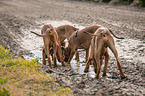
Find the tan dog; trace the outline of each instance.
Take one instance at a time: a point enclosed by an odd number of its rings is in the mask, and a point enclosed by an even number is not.
[[[67,24],[63,25],[62,25],[55,28],[56,31],[59,37],[60,43],[61,43],[61,47],[64,51],[66,49],[64,48],[65,46],[65,44],[64,40],[66,39],[69,40],[70,36],[78,30],[79,30],[79,29]],[[53,57],[53,52],[52,48],[50,48],[50,52],[52,57]],[[77,61],[79,58],[78,54],[76,57]],[[57,53],[58,61],[60,61],[59,58],[58,54]]]
[[[65,42],[64,41],[65,39],[69,40],[70,36],[76,32],[78,29],[79,31],[79,29],[67,24],[59,26],[56,28],[56,30],[57,32],[60,39],[60,40],[62,47],[64,46],[65,47]],[[79,60],[79,52],[76,51],[76,55],[75,53],[76,57],[75,58],[78,62]],[[61,49],[65,50],[65,48],[63,48]]]
[[[57,33],[53,26],[50,24],[48,25],[44,25],[41,30],[41,34],[43,35],[40,35],[36,33],[31,31],[31,33],[33,33],[37,35],[38,36],[43,37],[43,41],[44,43],[42,52],[43,60],[43,64],[46,64],[46,60],[45,59],[47,55],[48,59],[48,62],[50,67],[52,68],[52,66],[50,58],[50,48],[53,48],[54,55],[53,57],[54,67],[57,67],[56,56],[57,50],[60,58],[60,60],[62,64],[62,66],[66,66],[66,65],[63,59],[62,52],[60,44],[60,41]]]
[[[105,58],[105,64],[103,72],[103,76],[106,76],[108,64],[109,58],[108,47],[109,47],[115,56],[115,57],[117,61],[117,65],[119,69],[120,73],[121,80],[122,79],[126,78],[126,77],[124,73],[123,73],[121,65],[118,58],[118,54],[116,49],[115,46],[114,40],[112,36],[111,35],[112,31],[107,29],[108,28],[101,27],[99,28],[98,28],[96,32],[93,34],[92,34],[85,32],[88,34],[94,36],[94,34],[98,36],[97,37],[93,37],[91,41],[90,49],[89,50],[89,55],[87,63],[86,61],[86,66],[84,72],[88,72],[89,68],[89,66],[92,60],[93,60],[93,63],[96,74],[96,77],[95,78],[99,79],[99,76],[101,68],[103,61],[104,56]]]
[[[86,51],[86,60],[87,62],[88,52],[89,48],[91,39],[92,37],[85,33],[84,32],[94,33],[98,28],[103,27],[100,25],[93,25],[89,26],[84,28],[85,29],[80,30],[72,35],[71,36],[70,38],[68,48],[67,46],[65,53],[64,51],[65,55],[65,60],[69,65],[73,57],[76,50],[79,49],[85,49]]]

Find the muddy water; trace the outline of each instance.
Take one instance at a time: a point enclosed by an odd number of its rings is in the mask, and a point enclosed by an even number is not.
[[[40,33],[41,27],[42,29],[43,24],[48,23],[52,24],[55,27],[65,24],[69,24],[74,26],[80,29],[84,28],[84,26],[81,26],[77,24],[74,24],[71,22],[63,20],[64,21],[54,21],[50,20],[46,21],[37,21],[36,24],[37,22],[39,26],[29,29],[30,30],[23,29],[21,30],[25,33],[25,37],[23,38],[22,39],[21,44],[22,42],[22,47],[29,50],[30,51],[34,54],[32,57],[28,56],[23,56],[28,59],[32,59],[37,58],[41,64],[42,60],[42,54],[41,50],[42,48],[43,42],[41,37],[38,37],[33,34],[30,33],[30,31],[34,31],[38,33]],[[123,58],[126,59],[126,62],[133,62],[135,63],[139,61],[144,63],[145,61],[145,42],[143,41],[136,40],[132,39],[125,39],[121,40],[115,39],[115,45],[117,49],[119,55],[119,59]],[[85,65],[85,52],[80,52],[80,62],[76,62],[73,57],[71,64],[72,69],[81,74],[84,74],[83,69],[84,71]],[[93,70],[93,66],[91,64],[90,68],[90,72],[88,73],[86,73],[92,77],[96,76]],[[110,58],[114,58],[114,56],[110,50],[109,49]],[[109,73],[106,75],[110,75]]]

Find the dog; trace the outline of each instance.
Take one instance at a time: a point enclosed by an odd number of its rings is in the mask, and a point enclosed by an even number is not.
[[[61,47],[60,41],[57,33],[53,26],[50,24],[49,25],[45,24],[44,24],[41,30],[41,35],[36,33],[36,32],[31,31],[31,33],[32,33],[38,36],[43,37],[43,41],[44,43],[42,51],[43,64],[45,65],[46,63],[46,55],[48,59],[48,62],[51,69],[52,67],[52,66],[50,58],[50,54],[51,50],[49,49],[52,49],[54,54],[53,59],[54,67],[57,67],[56,56],[57,58],[57,51],[60,58],[60,60],[62,64],[62,66],[66,66],[66,64],[63,59]]]
[[[117,65],[119,69],[120,73],[121,80],[122,79],[126,78],[126,77],[124,73],[123,73],[121,65],[118,58],[118,54],[116,49],[115,47],[115,43],[113,38],[111,34],[112,34],[112,31],[107,29],[108,28],[103,27],[99,27],[101,28],[98,28],[94,34],[93,34],[86,32],[85,33],[91,36],[95,36],[95,35],[98,37],[93,37],[91,41],[91,44],[89,50],[89,54],[88,59],[86,63],[86,68],[85,66],[84,72],[88,72],[90,63],[92,62],[90,61],[93,61],[94,69],[94,70],[96,74],[95,78],[99,79],[99,76],[101,68],[103,61],[104,57],[105,59],[105,64],[103,72],[103,75],[101,76],[106,76],[108,64],[109,58],[108,47],[110,48],[114,55],[117,61]],[[122,39],[124,38],[120,38],[118,39]]]
[[[56,28],[56,32],[57,32],[60,39],[62,50],[64,50],[66,49],[62,47],[65,47],[65,42],[64,41],[65,39],[69,40],[70,36],[75,33],[75,32],[79,30],[79,29],[73,26],[66,24],[64,25],[59,26]],[[75,57],[76,55],[75,60],[79,61],[79,52],[78,53],[76,50]]]
[[[91,36],[84,33],[85,32],[93,33],[99,28],[103,26],[99,25],[95,25],[97,24],[89,26],[88,26],[81,30],[77,31],[73,34],[71,35],[69,40],[69,44],[64,53],[65,57],[64,61],[68,63],[66,64],[70,64],[71,61],[74,55],[74,54],[77,50],[78,49],[85,49],[86,51],[86,62],[87,60],[88,54],[90,43],[92,37]]]

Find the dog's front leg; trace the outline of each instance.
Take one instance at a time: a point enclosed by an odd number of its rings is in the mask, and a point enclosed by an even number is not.
[[[89,49],[90,48],[86,49],[86,63],[88,58],[89,53]]]
[[[46,55],[44,45],[42,49],[42,54],[43,64],[46,65]]]
[[[53,68],[51,63],[49,50],[49,46],[46,46],[45,49],[45,53],[47,54],[49,66],[51,68]]]
[[[62,64],[62,66],[66,66],[66,62],[65,64],[63,56],[62,54],[63,54],[62,50],[60,46],[57,46],[58,50],[58,52],[59,58]]]
[[[59,67],[57,65],[56,56],[57,52],[56,54],[57,50],[57,45],[54,44],[53,46],[54,54],[53,59],[54,67]]]
[[[71,52],[67,63],[70,64],[71,61],[74,55],[75,51],[71,50]]]

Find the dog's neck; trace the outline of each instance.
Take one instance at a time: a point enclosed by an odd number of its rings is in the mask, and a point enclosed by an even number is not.
[[[84,45],[83,47],[83,45],[79,40],[77,37],[79,37],[77,35],[78,31],[79,30],[77,30],[74,35],[75,38],[76,36],[78,43],[79,41],[79,45],[85,49],[86,49]]]

